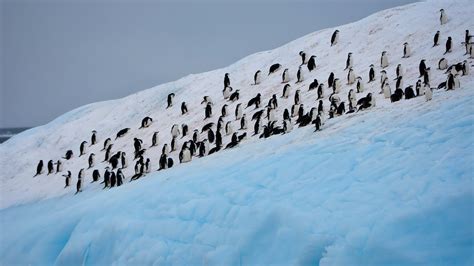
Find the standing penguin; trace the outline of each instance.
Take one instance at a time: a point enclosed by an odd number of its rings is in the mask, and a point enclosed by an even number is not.
[[[182,132],[182,138],[186,136],[187,136],[188,130],[188,125],[183,123],[181,126]]]
[[[391,93],[391,89],[388,82],[385,82],[383,86],[383,91],[384,97],[388,99],[389,97],[390,99]]]
[[[111,146],[111,138],[108,138],[104,141],[103,148],[101,151],[103,151],[107,149],[110,144]]]
[[[79,157],[80,157],[85,154],[86,150],[86,147],[87,141],[83,141],[80,146],[80,153]]]
[[[403,49],[403,54],[402,58],[407,58],[411,56],[411,50],[409,45],[406,41],[403,45],[404,46]]]
[[[121,169],[118,169],[117,172],[116,176],[117,182],[117,186],[121,186],[123,183],[123,179],[124,181],[125,177]]]
[[[97,182],[100,178],[100,173],[98,169],[96,169],[93,171],[92,178],[93,176],[93,181],[91,182]]]
[[[428,84],[424,84],[425,97],[426,101],[428,101],[432,100],[432,91]]]
[[[157,131],[153,133],[152,138],[152,143],[151,147],[153,147],[157,145],[159,141],[158,131]]]
[[[174,93],[170,93],[167,97],[167,108],[168,108],[172,107],[173,103],[173,99],[175,95]]]
[[[429,67],[427,68],[426,69],[423,76],[424,82],[424,83],[429,84],[430,82],[430,69]]]
[[[348,70],[346,69],[352,68],[353,64],[352,54],[353,53],[349,52],[346,60],[346,66],[344,70]]]
[[[288,83],[289,81],[289,75],[288,68],[287,68],[283,71],[282,78],[282,83]]]
[[[222,90],[224,99],[228,99],[229,98],[232,91],[233,90],[232,87],[224,87],[223,92]]]
[[[334,79],[334,74],[335,73],[331,72],[328,78],[328,88],[332,88],[333,87]]]
[[[239,103],[236,105],[235,112],[235,120],[237,120],[241,119],[243,112],[243,111],[241,103]]]
[[[470,71],[469,62],[466,60],[464,60],[463,63],[462,74],[463,76],[468,75],[469,75]]]
[[[424,75],[424,74],[426,70],[426,68],[427,68],[425,63],[425,59],[423,59],[420,61],[419,68],[419,77],[425,76]]]
[[[362,81],[362,79],[359,75],[359,77],[357,77],[357,83],[356,85],[357,93],[362,93],[364,90],[364,85]]]
[[[382,68],[386,68],[389,65],[388,60],[387,52],[385,51],[383,51],[381,57],[381,66]]]
[[[308,61],[307,66],[307,67],[310,72],[316,68],[316,65],[315,60],[316,56],[312,55]]]
[[[97,142],[97,138],[96,136],[97,132],[98,131],[94,130],[92,132],[91,138],[91,142],[90,146],[95,145]]]
[[[110,179],[110,174],[109,167],[107,167],[105,168],[104,177],[104,181],[101,183],[104,183],[104,185],[103,189],[106,189],[104,188],[109,187]]]
[[[445,44],[446,49],[444,53],[444,54],[449,53],[452,51],[452,38],[449,36],[446,42],[446,46]]]
[[[65,188],[67,187],[70,186],[71,175],[71,171],[68,171],[67,174],[64,174],[63,177],[65,177],[65,185],[64,189]]]
[[[96,154],[92,153],[89,155],[88,162],[88,166],[89,164],[88,168],[92,168],[94,165],[94,159],[95,155]]]
[[[187,113],[188,113],[188,109],[186,103],[187,102],[182,102],[181,106],[181,110],[182,114],[183,115]]]
[[[320,84],[319,85],[317,91],[318,98],[316,99],[320,99],[324,98],[324,84],[322,83]]]
[[[121,167],[122,169],[127,168],[128,165],[127,161],[126,154],[127,153],[123,152],[121,154]]]
[[[297,81],[296,83],[302,82],[304,79],[303,71],[302,70],[302,66],[300,66],[297,72]]]
[[[259,70],[258,69],[254,75],[254,85],[256,85],[260,84],[261,80],[261,71]]]
[[[335,43],[336,45],[339,39],[339,30],[334,30],[336,31],[332,34],[331,41],[331,46],[335,45]]]
[[[221,110],[221,113],[222,117],[226,117],[228,114],[228,107],[227,109],[228,105],[226,104],[224,104]]]
[[[310,91],[318,88],[319,84],[318,80],[316,79],[314,79],[313,82],[310,83],[308,91]]]
[[[300,104],[300,91],[298,88],[295,92],[294,99],[294,104],[296,105]]]
[[[335,79],[334,80],[333,85],[333,89],[334,93],[339,93],[341,88],[341,83],[339,79],[337,78]]]
[[[281,98],[285,98],[287,99],[289,97],[291,86],[288,84],[286,84],[283,89],[283,92]]]
[[[398,64],[396,70],[396,76],[397,78],[403,76],[403,68],[401,64]]]
[[[233,132],[232,124],[231,121],[228,121],[225,126],[225,129],[226,135],[231,135]]]
[[[49,160],[47,165],[48,171],[47,175],[55,173],[54,172],[54,164],[53,160]]]
[[[353,70],[351,66],[351,69],[350,67],[347,75],[347,84],[349,85],[353,85],[351,84],[355,83],[355,75]]]
[[[205,109],[205,118],[203,119],[211,118],[212,114],[212,107],[211,103],[208,102]]]
[[[78,180],[76,186],[76,194],[80,192],[82,192],[82,180],[84,176],[84,169],[81,169],[78,174]]]
[[[227,87],[231,86],[230,85],[230,82],[229,73],[225,73],[224,80],[224,88]]]
[[[438,69],[440,70],[444,70],[448,68],[448,62],[446,58],[441,58],[438,63]]]
[[[441,25],[446,24],[448,19],[446,14],[445,13],[444,9],[440,9],[440,23]]]
[[[306,53],[304,51],[300,51],[299,54],[301,57],[302,61],[301,65],[305,65],[307,63],[306,61],[307,57],[306,59]]]
[[[440,31],[437,31],[434,36],[433,41],[433,47],[437,46],[438,44],[439,46],[439,41]]]
[[[240,130],[246,130],[247,128],[247,123],[246,114],[243,114],[242,118],[240,120]]]
[[[57,173],[62,172],[62,162],[61,160],[57,160],[56,165],[56,171]]]
[[[368,81],[369,83],[375,80],[375,76],[374,65],[372,64],[370,65],[369,76],[369,81]]]

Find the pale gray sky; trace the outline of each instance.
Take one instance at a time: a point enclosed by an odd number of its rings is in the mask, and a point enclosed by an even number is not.
[[[226,66],[252,53],[275,48],[297,38],[314,31],[355,21],[380,10],[409,3],[414,0],[316,0],[312,1],[270,0],[181,1],[81,0],[0,0],[0,71],[0,127],[35,126],[47,123],[63,113],[85,104],[103,100],[119,98],[162,83],[175,80],[190,73],[198,73]]]

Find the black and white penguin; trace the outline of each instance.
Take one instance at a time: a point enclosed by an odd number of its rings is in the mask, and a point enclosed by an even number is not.
[[[94,165],[94,161],[95,155],[96,154],[92,153],[89,155],[88,162],[88,168],[92,168]]]
[[[242,118],[240,120],[240,130],[246,130],[247,128],[247,123],[246,114],[243,114]]]
[[[114,171],[111,171],[110,174],[110,185],[111,189],[113,187],[115,187],[117,179],[116,181],[116,175]]]
[[[189,129],[187,124],[183,123],[181,126],[182,136],[182,138],[186,136],[187,136]]]
[[[449,36],[446,42],[446,46],[445,44],[446,49],[444,53],[444,54],[449,53],[452,51],[452,38]]]
[[[346,62],[346,66],[344,70],[348,70],[346,69],[352,68],[353,65],[352,52],[349,52],[347,56]]]
[[[255,107],[256,109],[260,107],[261,101],[261,95],[259,92],[254,98],[250,99],[248,103],[246,108],[251,107],[249,106],[255,105]]]
[[[97,132],[98,131],[94,130],[92,132],[91,138],[91,142],[90,146],[95,145],[97,142],[97,135],[96,137]]]
[[[70,187],[71,175],[72,175],[71,171],[68,171],[67,174],[62,175],[64,178],[65,176],[65,186],[64,188],[68,187],[69,185]]]
[[[230,85],[230,82],[229,73],[225,73],[224,80],[224,88],[227,87],[231,86]]]
[[[176,141],[176,137],[172,137],[172,139],[170,145],[170,152],[176,151],[176,145],[177,145]]]
[[[334,74],[335,73],[331,72],[328,78],[328,88],[332,88],[333,87],[334,79]]]
[[[277,63],[274,64],[270,66],[268,75],[269,75],[276,72],[277,71],[281,68],[281,64]]]
[[[456,86],[455,87],[455,83],[454,74],[450,73],[449,75],[448,73],[448,77],[446,83],[446,90],[454,90]]]
[[[306,53],[304,51],[300,51],[299,54],[301,58],[302,61],[301,65],[305,65],[307,63],[306,61],[307,57],[306,59]]]
[[[211,118],[212,116],[212,104],[208,102],[205,108],[205,118],[203,119]]]
[[[150,158],[147,158],[145,162],[144,172],[147,173],[149,173],[151,170],[151,162]]]
[[[317,95],[318,95],[317,99],[320,99],[324,98],[324,84],[322,83],[320,83],[317,89]]]
[[[167,108],[169,108],[173,106],[173,100],[175,96],[175,94],[174,93],[170,93],[167,97]]]
[[[96,170],[93,170],[92,177],[93,178],[92,182],[96,182],[99,181],[100,177],[100,173],[98,169],[94,169]]]
[[[221,134],[220,130],[216,130],[216,134],[214,135],[216,135],[215,142],[216,146],[221,147],[222,147],[222,142],[223,144],[222,137],[222,132]]]
[[[409,45],[406,41],[403,45],[403,54],[402,58],[407,58],[411,56],[411,50]]]
[[[432,91],[429,85],[430,84],[424,84],[425,97],[426,101],[428,101],[432,100]]]
[[[224,99],[228,99],[229,98],[231,93],[233,89],[232,87],[228,86],[229,87],[224,87],[223,91],[222,91]]]
[[[309,88],[308,90],[310,91],[316,89],[317,89],[319,84],[317,79],[314,79],[313,82],[310,83]]]
[[[37,166],[36,171],[36,175],[35,173],[34,177],[38,175],[42,174],[43,170],[43,166],[44,166],[43,160],[40,160]]]
[[[213,105],[213,104],[212,100],[210,96],[203,96],[203,102],[202,100],[201,104],[205,103],[203,104],[209,105],[207,104]]]
[[[318,105],[318,113],[323,112],[324,112],[324,110],[323,101],[321,100],[319,100]]]
[[[426,68],[427,68],[425,63],[425,59],[422,59],[419,64],[419,77],[425,76],[424,75],[424,74],[426,70]]]
[[[368,81],[369,83],[375,80],[375,76],[374,65],[372,64],[370,65],[369,76],[369,81]]]
[[[113,144],[110,144],[107,149],[106,149],[104,158],[104,162],[109,161],[112,147],[113,147]]]
[[[254,126],[254,135],[260,134],[259,133],[261,124],[260,119],[259,117],[258,119],[256,119]]]
[[[221,110],[221,116],[224,117],[225,117],[229,114],[228,109],[228,105],[226,104],[224,104]]]
[[[134,153],[137,154],[139,150],[140,151],[141,150],[143,141],[141,139],[135,138],[134,139]]]
[[[76,186],[76,194],[80,192],[82,192],[82,182],[84,175],[84,169],[81,169],[78,174],[78,180]]]
[[[243,111],[241,103],[239,103],[236,105],[235,112],[235,120],[240,120],[243,114]]]
[[[104,142],[102,151],[106,150],[111,143],[111,138],[107,138]]]
[[[123,183],[123,179],[124,181],[125,177],[121,169],[118,169],[117,172],[116,176],[117,182],[117,186],[121,186]]]
[[[152,142],[151,147],[153,147],[157,145],[158,145],[159,141],[159,131],[157,131],[153,133],[152,138]]]
[[[117,139],[124,136],[125,135],[130,131],[130,128],[125,128],[121,130],[116,134],[116,139]]]
[[[80,157],[86,153],[86,147],[87,141],[83,141],[80,145],[80,153],[79,157]]]
[[[54,174],[54,164],[53,160],[49,160],[47,166],[48,171],[47,175],[52,174]]]
[[[286,100],[289,96],[291,87],[290,84],[286,84],[283,89],[282,95],[281,98],[286,98]]]
[[[413,89],[413,86],[411,85],[405,88],[405,98],[406,100],[411,99],[415,97],[415,93]]]
[[[444,10],[445,9],[440,9],[440,24],[442,25],[447,23],[448,19],[446,14]]]
[[[470,71],[470,69],[469,62],[466,60],[464,60],[463,63],[462,74],[463,76],[468,75],[469,75]]]
[[[172,137],[179,137],[180,133],[181,133],[178,125],[176,124],[175,123],[172,127],[170,132]]]
[[[339,39],[339,30],[335,30],[331,37],[331,46],[335,45],[335,43],[336,45]]]
[[[208,139],[210,143],[214,143],[215,139],[215,134],[213,130],[212,129],[208,129],[210,130],[207,130],[207,133]]]
[[[288,83],[290,78],[289,77],[289,71],[287,67],[283,72],[282,77],[282,83]]]
[[[103,189],[106,189],[104,188],[109,187],[110,183],[110,174],[109,167],[106,167],[105,170],[104,175],[104,179],[102,183],[101,181],[101,184],[104,183],[104,185]]]
[[[286,120],[291,121],[291,119],[288,109],[285,108],[284,112],[283,113],[283,120]]]
[[[396,84],[395,88],[397,89],[401,89],[403,86],[403,76],[399,76],[396,80]]]
[[[73,151],[72,150],[67,150],[69,151],[66,151],[65,157],[62,158],[68,160],[69,160],[71,159],[73,155]]]
[[[362,78],[359,76],[358,75],[357,80],[356,89],[357,93],[362,93],[364,90],[364,85],[362,81]]]
[[[163,153],[162,153],[159,160],[159,167],[158,171],[159,170],[167,169],[168,167],[168,159],[167,154]]]
[[[335,78],[333,84],[333,89],[334,93],[339,93],[341,88],[341,83],[339,79],[337,78]]]
[[[297,74],[297,82],[295,83],[299,83],[303,81],[304,80],[304,76],[302,68],[302,67],[301,65],[298,69]]]
[[[141,127],[140,125],[139,129],[144,128],[145,128],[149,127],[152,123],[153,119],[151,117],[147,116],[148,117],[143,118],[141,122]]]
[[[352,68],[353,67],[350,67],[347,76],[347,84],[350,85],[354,84],[356,79],[356,77]]]
[[[254,85],[257,85],[261,83],[261,71],[259,70],[258,69],[254,75]]]
[[[127,153],[123,152],[121,154],[121,168],[123,169],[128,167],[128,163],[127,161],[126,154]]]
[[[225,126],[225,129],[226,135],[231,135],[233,132],[232,124],[231,121],[228,121]]]
[[[386,68],[389,65],[388,60],[388,56],[386,51],[383,51],[381,57],[380,62],[381,62],[380,64],[382,68]]]
[[[200,141],[200,136],[199,131],[198,129],[194,129],[193,133],[192,140],[196,143]]]
[[[300,104],[300,91],[299,89],[295,91],[294,100],[294,104],[296,105]]]
[[[448,68],[448,62],[446,58],[441,58],[438,63],[438,69],[440,70],[444,70]]]
[[[438,44],[439,46],[439,41],[440,31],[437,31],[434,36],[433,41],[433,47],[437,46]]]
[[[310,72],[316,68],[316,65],[315,60],[316,56],[312,55],[309,59],[307,65],[307,67]]]
[[[424,93],[421,80],[418,80],[416,83],[415,87],[416,93],[416,95],[417,97],[421,95],[424,95]]]
[[[401,64],[398,64],[396,68],[396,76],[397,78],[403,76],[403,68]]]
[[[57,160],[56,165],[56,171],[57,173],[62,172],[62,162],[61,160]]]
[[[431,68],[427,67],[424,73],[423,77],[424,83],[429,84],[430,82],[430,69]]]
[[[188,110],[186,102],[182,102],[181,107],[181,111],[183,116],[184,115],[188,113]]]
[[[278,106],[278,102],[276,94],[273,94],[268,103],[267,107],[274,109],[276,109]]]
[[[238,90],[235,91],[235,92],[230,95],[229,100],[229,101],[233,102],[237,100],[239,100],[240,95],[240,91]]]

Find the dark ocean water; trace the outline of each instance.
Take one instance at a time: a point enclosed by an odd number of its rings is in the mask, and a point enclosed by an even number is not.
[[[0,128],[0,143],[2,143],[4,142],[13,136],[19,133],[28,129],[30,129],[26,127],[21,127],[23,128]]]

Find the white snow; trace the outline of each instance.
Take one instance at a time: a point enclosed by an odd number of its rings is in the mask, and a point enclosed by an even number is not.
[[[460,77],[461,88],[454,91],[434,91],[433,100],[427,103],[423,97],[391,103],[380,95],[379,66],[381,51],[388,51],[390,65],[387,71],[393,89],[396,65],[401,63],[405,69],[404,85],[414,85],[418,77],[418,64],[423,57],[431,68],[432,88],[447,78],[444,72],[436,69],[438,60],[445,56],[450,64],[468,59],[461,44],[466,29],[474,30],[474,5],[468,1],[427,1],[379,12],[360,21],[339,27],[340,39],[336,46],[330,47],[331,28],[315,32],[276,49],[251,55],[226,68],[186,77],[121,99],[88,105],[70,112],[43,126],[26,131],[0,145],[0,218],[0,264],[133,264],[226,265],[230,264],[259,265],[280,264],[364,265],[407,264],[442,265],[473,265],[474,229],[473,165],[474,159],[474,80],[472,75]],[[142,138],[148,148],[154,130],[160,130],[160,146],[146,151],[156,169],[163,142],[170,143],[170,126],[186,122],[191,130],[203,127],[204,106],[200,104],[203,95],[210,95],[215,103],[212,122],[216,122],[224,101],[222,94],[224,73],[230,73],[231,87],[240,90],[242,104],[261,92],[263,106],[273,94],[282,94],[281,74],[284,68],[290,69],[292,92],[288,100],[279,98],[277,116],[281,121],[283,106],[289,108],[293,101],[294,91],[299,88],[306,111],[317,105],[315,92],[307,89],[314,78],[325,83],[330,72],[342,80],[341,99],[347,102],[347,92],[356,85],[346,86],[345,62],[348,51],[353,53],[355,73],[367,81],[369,65],[376,65],[376,82],[365,84],[365,91],[358,98],[371,91],[377,98],[377,108],[328,120],[320,132],[315,133],[313,127],[295,128],[291,133],[263,140],[253,137],[246,139],[236,148],[180,164],[174,151],[175,167],[151,174],[118,188],[103,190],[101,184],[90,184],[92,169],[87,170],[84,191],[76,196],[74,186],[64,189],[64,178],[59,174],[33,177],[38,160],[57,160],[69,149],[74,149],[75,157],[64,164],[64,170],[72,170],[74,185],[79,170],[87,167],[87,156],[77,157],[80,142],[89,140],[92,129],[98,130],[98,143],[87,151],[95,153],[98,160],[103,160],[102,141],[129,126],[133,130],[127,137],[114,141],[114,152],[120,150],[133,154],[133,137]],[[295,84],[301,50],[316,57],[317,71],[303,73],[306,81]],[[452,36],[454,44],[453,52],[443,56],[446,36]],[[149,129],[137,129],[145,116],[154,117],[154,123]],[[444,8],[449,18],[448,24],[439,26],[439,8]],[[174,106],[166,110],[166,95],[172,91],[176,94]],[[267,76],[269,65],[279,62],[283,66],[278,73]],[[257,69],[262,70],[262,84],[253,87],[253,75]],[[441,46],[432,48],[433,34],[441,29]],[[412,50],[411,58],[402,59],[404,42],[408,42]],[[179,109],[182,101],[186,101],[190,113],[182,117]],[[133,166],[123,171],[128,178],[132,175]],[[256,111],[249,107],[246,111],[248,119]],[[236,103],[228,103],[230,113],[234,111]],[[327,89],[324,104],[328,111]],[[239,128],[237,120],[232,128]]]

